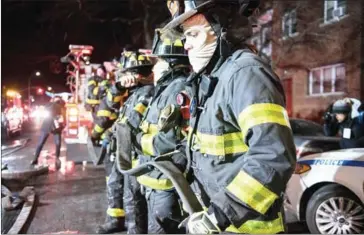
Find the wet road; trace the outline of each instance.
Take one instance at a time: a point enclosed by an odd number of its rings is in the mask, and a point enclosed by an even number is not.
[[[27,229],[26,233],[44,233],[66,231],[77,231],[80,233],[94,233],[96,227],[104,221],[105,217],[105,211],[107,206],[105,184],[105,173],[103,168],[85,168],[81,165],[69,160],[74,158],[66,156],[66,152],[64,142],[61,153],[62,167],[57,171],[55,170],[54,159],[54,147],[52,135],[50,136],[41,154],[39,165],[46,163],[50,165],[50,173],[35,177],[23,182],[5,182],[10,189],[21,189],[25,186],[34,186],[38,197],[38,203]],[[2,164],[7,163],[10,169],[22,169],[29,168],[29,164],[32,159],[39,136],[39,130],[34,125],[22,134],[21,138],[29,138],[30,140],[24,149],[22,149],[2,158]],[[290,233],[308,233],[307,229],[300,223],[296,223],[294,216],[287,210],[286,216]],[[68,150],[68,154],[71,154]]]
[[[65,145],[63,144],[61,152],[61,167],[57,172],[55,169],[55,162],[53,138],[50,136],[40,156],[39,163],[41,165],[45,163],[49,164],[50,173],[35,177],[22,182],[5,180],[4,182],[12,191],[21,189],[25,186],[34,186],[38,197],[38,202],[27,229],[26,233],[42,233],[66,231],[78,231],[81,233],[94,233],[96,226],[104,221],[106,206],[105,173],[102,168],[94,169],[84,168],[83,166],[67,160]],[[32,159],[40,133],[36,126],[32,126],[18,138],[31,138],[26,147],[9,155],[2,157],[2,164],[7,163],[10,170],[26,169],[30,167],[29,164]]]

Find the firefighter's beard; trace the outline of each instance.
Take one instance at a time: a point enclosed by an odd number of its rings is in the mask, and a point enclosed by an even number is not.
[[[154,80],[154,86],[156,86],[159,80],[169,71],[170,67],[169,63],[164,60],[158,60],[156,64],[155,64],[153,68]]]
[[[208,64],[213,56],[217,47],[217,38],[210,25],[206,24],[207,25],[193,26],[189,29],[192,30],[198,35],[193,39],[192,39],[190,43],[192,47],[188,52],[189,61],[195,73],[199,72],[205,68]]]

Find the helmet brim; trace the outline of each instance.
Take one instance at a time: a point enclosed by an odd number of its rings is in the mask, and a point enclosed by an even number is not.
[[[160,30],[162,36],[163,35],[169,36],[172,35],[177,35],[180,37],[182,36],[182,32],[177,31],[177,28],[183,24],[186,20],[197,14],[201,12],[205,12],[208,9],[212,7],[216,4],[236,4],[236,1],[224,0],[209,0],[190,10],[178,16],[172,20]]]

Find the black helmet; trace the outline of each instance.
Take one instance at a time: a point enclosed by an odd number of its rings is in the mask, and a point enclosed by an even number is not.
[[[335,102],[332,107],[332,112],[335,113],[347,114],[351,112],[352,110],[352,105],[350,100],[346,99],[342,99]]]
[[[255,10],[260,6],[260,0],[184,0],[168,0],[167,3],[168,9],[170,10],[173,20],[166,25],[163,29],[163,35],[167,31],[172,30],[180,25],[188,19],[198,13],[202,13],[207,11],[217,5],[223,6],[230,5],[235,5],[240,15],[247,17],[251,16]]]
[[[166,58],[173,58],[188,57],[187,52],[184,48],[184,42],[181,38],[177,37],[164,37],[162,40],[159,29],[156,29],[155,32],[153,44],[152,52],[151,56]]]
[[[122,68],[121,72],[135,72],[143,74],[150,74],[153,66],[153,64],[148,55],[142,54],[137,51],[124,51],[123,54],[121,64],[122,64]]]

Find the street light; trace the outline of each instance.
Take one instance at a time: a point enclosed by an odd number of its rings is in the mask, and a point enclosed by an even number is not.
[[[52,91],[52,87],[48,86],[50,87],[47,87],[48,92],[49,91]]]
[[[31,74],[28,79],[28,106],[31,107],[30,92],[31,83],[31,79],[33,76],[34,75],[38,77],[42,74],[38,71],[35,72],[31,73]]]

